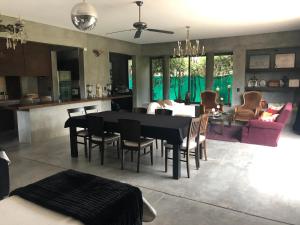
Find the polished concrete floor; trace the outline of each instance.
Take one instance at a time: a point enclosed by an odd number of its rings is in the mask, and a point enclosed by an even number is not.
[[[104,167],[99,165],[98,151],[94,150],[91,164],[84,157],[83,150],[81,146],[79,158],[70,158],[69,141],[68,137],[62,137],[50,141],[32,145],[22,145],[14,141],[2,141],[0,145],[5,147],[12,162],[10,167],[11,177],[11,189],[31,183],[60,171],[71,168],[77,170],[132,184],[140,187],[144,195],[157,210],[159,217],[149,225],[256,225],[300,224],[300,137],[287,128],[282,135],[277,148],[268,147],[238,143],[233,143],[208,140],[208,161],[201,161],[201,169],[196,171],[194,161],[191,166],[192,171],[190,180],[186,176],[186,167],[182,164],[182,177],[179,181],[171,179],[171,161],[168,174],[164,172],[164,161],[160,154],[160,150],[155,151],[154,166],[150,165],[149,154],[142,158],[140,174],[135,173],[136,162],[130,162],[129,157],[126,161],[125,170],[120,170],[120,163],[117,159],[116,151],[111,148],[107,150]]]

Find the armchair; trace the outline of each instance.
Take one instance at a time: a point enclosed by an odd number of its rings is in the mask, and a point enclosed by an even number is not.
[[[204,107],[206,113],[208,113],[213,108],[217,108],[218,102],[217,104],[217,99],[218,97],[217,92],[209,90],[207,90],[201,93],[202,104]]]
[[[244,121],[249,121],[249,120],[258,118],[261,108],[260,104],[262,97],[261,93],[256,91],[248,91],[250,92],[245,92],[243,95],[244,104],[239,106],[236,106],[235,109],[233,120]]]

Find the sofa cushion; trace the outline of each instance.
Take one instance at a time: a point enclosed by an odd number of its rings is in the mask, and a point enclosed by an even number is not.
[[[292,103],[288,103],[280,110],[279,115],[276,120],[276,122],[283,123],[281,124],[286,124],[286,122],[287,122],[292,111]]]

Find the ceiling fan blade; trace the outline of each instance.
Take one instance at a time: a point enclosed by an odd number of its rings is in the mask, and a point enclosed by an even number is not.
[[[156,29],[152,29],[148,28],[147,30],[152,32],[156,32],[168,34],[174,34],[174,32],[172,31],[162,30]]]
[[[143,30],[137,30],[134,36],[135,39],[140,38],[142,31]]]
[[[133,31],[137,29],[128,29],[126,30],[122,30],[108,33],[105,34],[108,35],[117,33],[124,32]]]

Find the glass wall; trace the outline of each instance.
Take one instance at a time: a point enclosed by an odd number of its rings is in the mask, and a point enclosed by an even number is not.
[[[205,88],[206,61],[206,56],[201,56],[199,57],[195,57],[173,58],[170,59],[170,100],[184,101],[185,97],[188,92],[190,93],[190,102],[201,102],[200,94]]]
[[[151,101],[158,101],[163,99],[163,58],[151,58],[150,62],[151,64]]]
[[[225,54],[221,55],[218,55],[214,56],[214,73],[213,90],[216,90],[219,94],[219,101],[229,105],[231,104],[232,94],[233,74],[233,55],[231,54]]]

